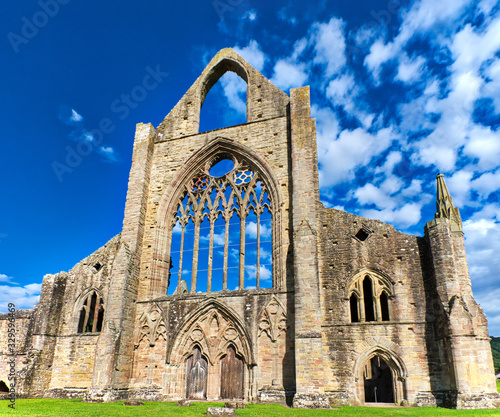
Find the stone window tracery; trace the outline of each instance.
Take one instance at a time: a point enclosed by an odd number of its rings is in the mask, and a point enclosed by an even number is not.
[[[86,297],[80,310],[78,326],[78,333],[93,332],[93,333],[102,331],[102,327],[104,312],[104,305],[102,297],[93,289]]]
[[[348,294],[350,317],[351,323],[382,321],[390,321],[390,305],[389,301],[392,294],[391,288],[386,281],[372,274],[362,274],[354,279],[349,288]]]
[[[256,169],[245,159],[226,153],[222,153],[213,157],[186,182],[177,206],[177,211],[171,223],[172,231],[168,295],[173,293],[178,288],[188,288],[190,293],[250,289],[269,288],[273,286],[272,265],[272,201],[264,180]],[[219,175],[216,169],[218,165],[226,167]]]

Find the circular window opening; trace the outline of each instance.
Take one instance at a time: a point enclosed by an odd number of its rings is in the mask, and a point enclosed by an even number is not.
[[[232,171],[234,167],[234,161],[230,159],[226,158],[220,160],[213,165],[212,166],[209,171],[209,174],[213,177],[217,177],[215,178],[221,177]]]

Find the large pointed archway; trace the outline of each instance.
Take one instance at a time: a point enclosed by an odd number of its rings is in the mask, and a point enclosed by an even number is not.
[[[399,404],[406,399],[406,387],[407,371],[403,362],[397,353],[384,346],[377,345],[365,350],[357,359],[354,367],[355,387],[354,394],[360,403],[394,403]]]
[[[172,343],[167,350],[166,362],[177,370],[176,378],[185,388],[184,392],[180,391],[176,394],[182,397],[194,399],[203,399],[216,400],[221,399],[246,398],[249,390],[252,370],[255,362],[253,358],[250,335],[246,331],[238,315],[216,300],[211,298],[186,318],[172,338]]]
[[[366,362],[363,374],[364,390],[364,399],[365,403],[394,403],[394,395],[393,372],[387,363],[379,355],[375,355]]]

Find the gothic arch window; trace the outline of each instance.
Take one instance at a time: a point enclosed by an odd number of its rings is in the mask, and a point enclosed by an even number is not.
[[[228,152],[220,152],[208,160],[185,181],[177,203],[177,209],[171,221],[170,268],[168,294],[179,293],[183,288],[191,293],[250,289],[269,288],[273,286],[272,260],[273,248],[272,224],[273,203],[266,183],[257,169],[246,159]]]
[[[347,295],[349,302],[350,319],[352,323],[365,322],[379,322],[391,320],[390,311],[390,300],[392,296],[391,284],[389,280],[371,272],[359,274],[353,280],[351,284]]]
[[[353,292],[350,297],[350,306],[351,322],[355,323],[360,321],[359,320],[359,301],[357,295]]]
[[[95,290],[92,290],[84,299],[84,300],[79,311],[78,333],[82,333],[91,332],[93,333],[102,331],[102,327],[104,312],[104,305],[103,300],[99,293]]]
[[[379,298],[380,302],[380,307],[382,319],[382,321],[388,321],[390,320],[389,309],[389,298],[386,291],[382,291]]]
[[[375,311],[374,306],[373,289],[373,285],[372,280],[367,274],[363,281],[363,295],[364,301],[365,321],[375,321]]]
[[[232,125],[242,124],[247,122],[247,98],[248,76],[247,72],[241,64],[231,59],[224,59],[210,70],[201,86],[200,97],[200,111],[199,132],[221,128]],[[224,111],[219,111],[221,108],[221,103],[225,103]]]

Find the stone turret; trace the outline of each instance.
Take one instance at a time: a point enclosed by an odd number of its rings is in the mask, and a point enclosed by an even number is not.
[[[437,179],[437,195],[435,219],[427,223],[425,229],[431,250],[433,269],[437,294],[436,300],[438,317],[438,337],[443,350],[442,355],[450,357],[449,369],[442,369],[449,376],[442,381],[448,381],[449,386],[443,388],[452,394],[452,404],[458,408],[477,408],[478,402],[484,402],[484,406],[498,402],[493,370],[493,365],[486,318],[482,310],[472,296],[471,283],[466,258],[463,230],[459,210],[454,206],[452,198],[446,186],[443,174],[438,174]]]

